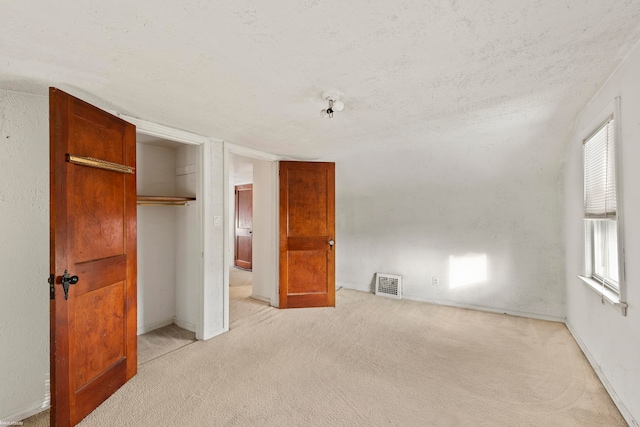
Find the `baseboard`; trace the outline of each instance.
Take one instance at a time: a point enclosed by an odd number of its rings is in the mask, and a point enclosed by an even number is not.
[[[221,328],[220,328],[211,332],[210,336],[205,338],[197,338],[199,339],[208,340],[220,335],[229,331],[229,329]]]
[[[480,311],[501,314],[505,314],[515,316],[562,323],[565,323],[565,318],[561,316],[557,316],[519,311],[515,310],[504,309],[474,304],[460,303],[454,301],[428,298],[402,294],[402,298],[404,299],[429,303],[434,304],[447,306]]]
[[[364,292],[373,293],[374,291],[371,286],[372,285],[360,285],[348,283],[340,282],[336,284],[336,288],[339,289],[340,287]]]
[[[140,326],[138,327],[137,331],[137,335],[140,335],[154,330],[171,324],[175,322],[173,318],[172,319],[168,319],[163,321],[156,322],[151,324]]]
[[[0,425],[8,425],[11,423],[18,423],[28,418],[46,410],[50,408],[50,403],[48,398],[44,403],[35,404],[26,409],[20,411],[7,416],[0,416]]]
[[[179,317],[174,317],[172,323],[174,323],[179,327],[183,329],[185,329],[191,332],[195,332],[196,330],[196,325],[178,318]]]
[[[271,300],[270,298],[252,294],[250,297],[252,299],[259,301],[264,302],[270,305],[271,305]]]
[[[616,406],[625,420],[630,426],[639,427],[638,423],[617,394],[590,352],[571,324],[567,321],[565,321],[566,326],[592,367]]]
[[[556,316],[534,313],[524,312],[513,310],[508,310],[479,305],[453,302],[449,300],[435,299],[416,296],[403,294],[402,299],[429,303],[434,304],[461,308],[494,313],[511,315],[519,317],[531,318],[541,320],[551,321],[563,323],[565,322],[565,318],[561,316]],[[337,287],[343,286],[341,287],[363,292],[374,293],[374,291],[370,285],[358,285],[342,282],[337,284]]]

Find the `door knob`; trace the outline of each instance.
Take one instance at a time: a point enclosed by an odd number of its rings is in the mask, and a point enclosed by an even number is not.
[[[65,297],[65,300],[69,299],[68,298],[68,293],[69,287],[70,285],[78,283],[79,279],[77,275],[72,276],[71,277],[66,269],[62,277],[62,284]]]
[[[331,238],[328,243],[330,246],[331,251],[333,247],[335,243],[336,242],[332,239],[334,238]]]

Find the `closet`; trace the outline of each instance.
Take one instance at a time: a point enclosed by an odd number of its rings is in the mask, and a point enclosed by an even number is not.
[[[137,133],[137,182],[138,204],[137,208],[138,290],[137,297],[138,335],[173,323],[195,333],[198,320],[198,295],[202,285],[201,270],[201,228],[197,206],[198,176],[198,147],[148,136]]]

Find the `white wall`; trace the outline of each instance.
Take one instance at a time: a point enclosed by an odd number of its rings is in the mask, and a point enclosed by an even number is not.
[[[138,206],[137,212],[138,280],[137,286],[138,302],[138,334],[172,323],[176,310],[176,208],[171,206],[144,206]],[[143,144],[137,144],[137,194],[160,196],[174,195],[176,184],[175,172],[176,168],[176,152],[174,148]]]
[[[198,163],[198,146],[183,144],[176,148],[176,165],[175,188],[175,195],[185,197],[196,197],[199,176]]]
[[[565,179],[565,219],[567,310],[567,323],[617,403],[630,425],[637,425],[640,420],[640,307],[640,195],[636,186],[640,179],[640,168],[637,164],[640,156],[640,45],[636,45],[634,49],[587,106],[577,122],[566,166]],[[615,119],[621,121],[622,136],[615,143],[621,142],[622,155],[623,209],[626,246],[626,269],[628,314],[624,318],[618,310],[607,303],[603,304],[597,294],[586,287],[575,275],[583,273],[582,203],[583,199],[582,138],[589,132],[608,105],[612,103],[617,96],[621,96],[621,115]]]
[[[564,316],[563,257],[561,234],[561,198],[556,177],[546,175],[522,177],[515,183],[509,176],[504,179],[470,181],[460,185],[422,182],[419,190],[400,188],[390,191],[379,190],[378,194],[359,196],[348,191],[342,177],[343,168],[359,167],[358,163],[346,164],[336,163],[336,184],[338,197],[336,203],[337,285],[368,291],[372,290],[374,274],[378,272],[401,275],[403,279],[403,298],[413,299],[556,320],[562,320]],[[439,279],[438,286],[432,286],[432,276]]]
[[[273,305],[278,306],[278,301],[273,299],[277,292],[277,284],[274,280],[277,266],[276,256],[276,247],[274,243],[276,238],[274,205],[275,183],[273,179],[273,173],[276,166],[275,162],[253,159],[253,276],[252,297],[260,300],[269,302]]]
[[[197,301],[201,284],[201,264],[202,260],[201,249],[201,225],[198,216],[198,200],[185,206],[175,207],[176,215],[176,239],[175,248],[176,270],[175,281],[176,285],[175,302],[175,323],[184,328],[195,332],[199,314],[199,310]],[[184,145],[176,149],[176,196],[192,197],[196,196],[199,175],[198,166],[198,147],[193,145]]]
[[[199,296],[199,312],[204,318],[204,331],[196,331],[196,338],[201,339],[208,339],[228,330],[228,296],[224,284],[224,237],[225,233],[224,220],[225,195],[227,191],[224,184],[225,179],[223,162],[224,150],[223,142],[218,140],[212,140],[208,143],[201,145],[199,151],[204,167],[201,172],[204,176],[205,186],[210,189],[204,194],[201,202],[203,206],[203,220],[202,224],[204,237],[203,244],[203,266],[205,278],[205,289]]]
[[[147,144],[143,143],[136,143],[136,165],[137,193],[143,195],[162,196],[173,195],[176,191],[176,178],[175,174],[176,166],[176,149],[172,147]]]
[[[0,421],[16,421],[40,411],[49,405],[49,297],[47,279],[49,272],[49,140],[48,97],[14,93],[0,90],[0,235],[2,239],[0,246],[0,377]]]

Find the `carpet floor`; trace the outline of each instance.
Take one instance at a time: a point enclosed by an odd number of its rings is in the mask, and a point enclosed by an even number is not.
[[[138,364],[142,364],[196,341],[195,333],[181,328],[174,324],[173,324],[148,332],[139,336],[137,340],[138,360]]]
[[[252,286],[252,271],[245,270],[233,267],[229,269],[229,287],[244,286]]]
[[[622,426],[626,424],[564,324],[386,298],[345,289],[336,293],[337,308],[279,310],[249,298],[251,287],[231,287],[230,312],[232,316],[229,332],[207,341],[199,341],[140,365],[138,374],[84,420],[80,426],[461,426]]]

